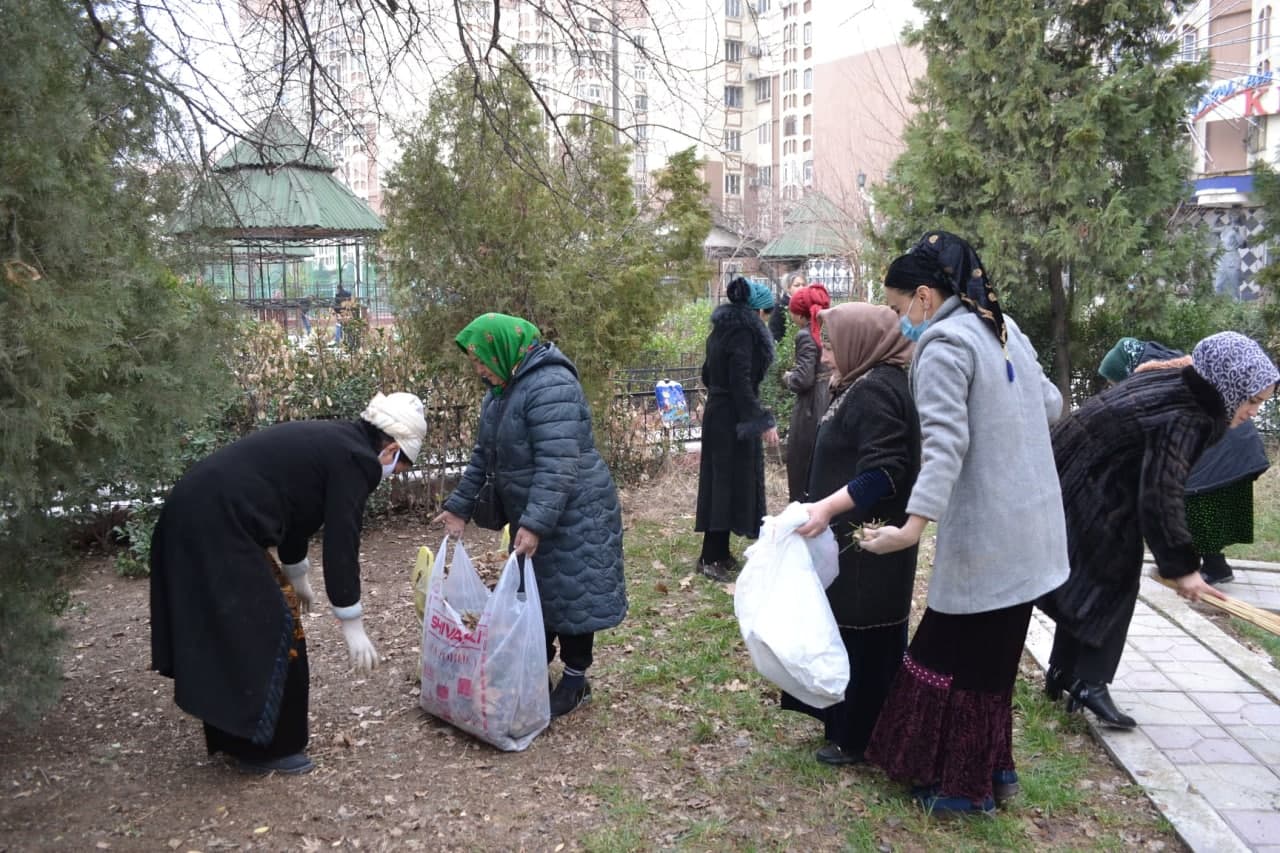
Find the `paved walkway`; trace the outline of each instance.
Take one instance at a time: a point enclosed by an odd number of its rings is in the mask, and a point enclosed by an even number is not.
[[[1244,647],[1166,587],[1145,576],[1121,665],[1111,692],[1118,706],[1138,719],[1137,730],[1119,731],[1099,726],[1085,711],[1106,749],[1151,798],[1183,840],[1195,851],[1280,851],[1280,673],[1267,658]],[[1222,587],[1230,595],[1267,609],[1280,609],[1280,565],[1231,560],[1237,580]],[[1042,667],[1046,666],[1052,642],[1053,622],[1036,610],[1026,644]]]

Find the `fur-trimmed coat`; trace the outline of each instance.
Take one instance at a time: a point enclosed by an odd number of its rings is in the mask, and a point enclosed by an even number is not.
[[[1067,525],[1070,576],[1064,584],[1040,599],[1037,605],[1083,642],[1096,644],[1127,611],[1140,583],[1144,539],[1154,556],[1160,576],[1175,579],[1197,570],[1200,562],[1185,519],[1184,494],[1188,473],[1206,448],[1221,437],[1229,422],[1220,394],[1191,367],[1138,374],[1096,396],[1054,426],[1052,437]]]
[[[696,531],[729,531],[755,539],[766,511],[762,434],[776,425],[773,415],[762,407],[758,389],[774,357],[773,342],[768,330],[755,311],[741,304],[729,303],[716,307],[711,316],[712,329],[706,344],[706,356],[702,369],[702,382],[707,392],[702,424],[700,471],[695,524]]]

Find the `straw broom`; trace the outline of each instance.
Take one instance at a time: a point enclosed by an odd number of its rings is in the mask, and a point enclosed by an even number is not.
[[[1231,615],[1246,621],[1277,636],[1280,636],[1280,616],[1274,613],[1229,596],[1221,599],[1210,596],[1201,596],[1199,601],[1213,606]],[[1156,580],[1168,587],[1176,589],[1176,584],[1172,581],[1155,575]]]

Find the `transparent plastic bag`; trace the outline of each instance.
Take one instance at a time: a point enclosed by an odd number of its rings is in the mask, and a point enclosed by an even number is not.
[[[445,569],[448,539],[440,547],[431,578],[423,627],[421,707],[429,713],[507,752],[523,750],[549,725],[550,714],[544,630],[539,596],[531,558],[520,560],[513,554],[508,560],[492,593],[485,587],[460,542],[455,547],[452,567]]]

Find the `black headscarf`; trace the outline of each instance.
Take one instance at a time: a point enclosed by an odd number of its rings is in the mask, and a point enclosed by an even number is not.
[[[926,233],[905,255],[896,259],[886,272],[884,285],[909,292],[924,283],[956,295],[966,307],[990,327],[1000,343],[1005,356],[1009,381],[1014,381],[1014,370],[1008,353],[1006,324],[995,292],[976,252],[964,239],[945,231],[937,230]]]

